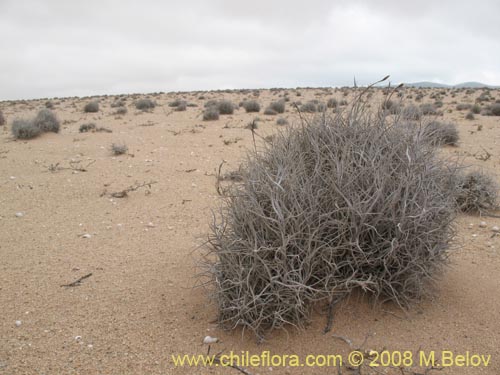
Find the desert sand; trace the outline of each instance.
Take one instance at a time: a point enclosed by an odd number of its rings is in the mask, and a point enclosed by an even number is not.
[[[289,104],[296,100],[353,99],[353,89],[345,95],[338,89],[296,89],[290,90],[261,90],[258,98],[250,91],[156,94],[147,96],[157,102],[157,108],[145,113],[134,108],[133,101],[146,95],[126,96],[127,115],[115,115],[114,96],[99,97],[100,112],[84,113],[83,108],[92,98],[51,99],[62,127],[60,133],[47,133],[28,141],[12,139],[9,123],[16,117],[30,117],[45,106],[46,100],[0,102],[8,124],[0,128],[0,374],[239,374],[238,369],[174,367],[171,354],[203,354],[208,351],[202,340],[207,334],[220,340],[211,346],[211,352],[248,350],[256,355],[267,349],[274,354],[348,354],[350,346],[333,335],[344,336],[365,350],[452,351],[457,354],[473,353],[492,356],[488,367],[454,367],[426,372],[430,374],[500,374],[500,239],[490,228],[500,225],[500,219],[461,214],[456,223],[457,233],[447,272],[440,276],[436,293],[405,313],[393,305],[371,306],[363,296],[350,298],[337,309],[331,333],[322,334],[326,319],[319,306],[306,330],[275,331],[260,345],[251,335],[238,330],[226,332],[216,327],[216,307],[210,304],[206,291],[196,287],[196,265],[200,247],[209,232],[212,211],[218,204],[215,172],[224,159],[226,172],[237,169],[248,148],[253,147],[252,133],[244,127],[257,116],[261,119],[256,133],[265,138],[280,128],[275,119],[285,117],[292,124],[298,121],[297,111]],[[461,136],[458,147],[444,147],[443,154],[460,157],[466,165],[477,166],[492,174],[500,183],[500,117],[476,115],[474,120],[465,120],[466,111],[457,111],[457,103],[473,103],[483,90],[467,94],[463,89],[452,95],[452,90],[406,89],[405,95],[426,94],[420,103],[435,102],[429,97],[442,91],[442,120],[456,122]],[[206,100],[223,98],[238,103],[245,98],[256,98],[262,105],[261,113],[246,113],[242,107],[216,121],[203,121],[201,114]],[[246,368],[252,374],[337,374],[337,368],[263,367]],[[291,99],[284,114],[275,116],[262,114],[266,105],[287,93]],[[112,133],[100,132],[79,133],[80,125],[90,122],[111,129]],[[176,98],[198,105],[180,113],[167,105]],[[128,193],[128,197],[116,198],[111,195],[135,184],[155,182]],[[126,143],[129,153],[115,157],[109,150],[112,143]],[[387,368],[363,369],[363,373],[401,374],[400,370]],[[382,100],[382,90],[376,90],[372,100],[374,105]],[[63,287],[88,274],[92,274],[75,287]],[[499,90],[492,92],[493,100],[500,99]],[[413,373],[424,373],[425,368],[415,368]],[[355,373],[344,367],[343,373]]]

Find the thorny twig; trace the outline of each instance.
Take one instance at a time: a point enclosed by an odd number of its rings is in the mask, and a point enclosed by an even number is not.
[[[152,181],[148,182],[140,183],[137,182],[133,185],[130,186],[123,190],[116,192],[111,193],[110,196],[116,198],[124,198],[128,196],[128,193],[135,191],[143,187],[148,187],[148,189],[150,189],[152,184],[156,184],[158,182],[156,181]],[[106,191],[105,191],[100,195],[102,196],[106,195]]]
[[[68,284],[64,284],[60,286],[62,287],[73,287],[80,286],[82,281],[92,276],[92,273],[89,273],[72,282]]]

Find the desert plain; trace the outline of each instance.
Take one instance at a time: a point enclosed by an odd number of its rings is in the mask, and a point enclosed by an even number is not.
[[[292,327],[271,333],[261,344],[248,332],[222,330],[216,325],[217,310],[196,280],[201,245],[206,241],[213,210],[217,208],[216,173],[224,160],[223,173],[237,170],[248,149],[254,147],[252,133],[247,127],[257,116],[256,145],[286,126],[297,124],[301,117],[292,102],[316,100],[325,104],[329,98],[351,102],[358,90],[351,88],[303,88],[260,90],[233,90],[49,99],[62,126],[59,133],[45,133],[32,140],[14,140],[9,127],[13,119],[32,116],[45,107],[48,99],[0,102],[7,123],[0,127],[0,374],[238,374],[242,371],[232,368],[174,367],[172,354],[207,354],[204,336],[218,337],[218,342],[211,345],[211,352],[239,352],[307,355],[314,354],[350,353],[349,345],[339,335],[366,351],[448,351],[492,356],[488,367],[450,367],[440,370],[417,366],[409,369],[363,367],[362,373],[344,366],[341,373],[386,374],[500,374],[500,236],[491,229],[500,225],[500,218],[460,213],[455,225],[456,234],[447,269],[438,279],[436,293],[405,312],[391,304],[372,306],[364,296],[353,296],[336,309],[332,331],[324,335],[325,316],[321,306],[316,307],[309,325],[301,331]],[[500,90],[488,90],[402,88],[403,105],[439,102],[437,120],[456,123],[460,137],[457,147],[444,146],[443,155],[460,159],[464,164],[490,173],[500,184],[500,117],[477,114],[466,120],[467,110],[457,110],[457,104],[473,104],[487,90],[491,104],[500,98]],[[244,368],[251,374],[337,374],[338,368],[262,366]],[[228,99],[237,105],[233,114],[204,122],[202,114],[206,101]],[[267,115],[262,112],[269,103],[288,97],[284,114]],[[237,104],[247,99],[257,100],[261,105],[260,113],[248,113]],[[137,110],[133,102],[146,97],[156,102],[154,110]],[[93,123],[112,132],[79,132],[81,124]],[[371,103],[374,108],[384,100],[384,89],[372,89]],[[112,155],[111,144],[127,144],[128,150],[124,155]],[[82,108],[93,99],[99,102],[99,112],[87,113]],[[184,112],[168,105],[179,98],[189,104]],[[118,114],[112,104],[122,98],[128,113]],[[277,125],[276,119],[285,118],[289,125]],[[76,285],[66,286],[89,274]],[[312,119],[315,114],[301,114]]]

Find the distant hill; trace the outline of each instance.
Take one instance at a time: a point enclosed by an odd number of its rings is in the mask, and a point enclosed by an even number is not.
[[[454,85],[450,85],[432,82],[426,81],[422,81],[424,82],[408,83],[403,84],[408,87],[427,88],[500,88],[500,86],[487,85],[483,83],[477,82],[466,82]]]

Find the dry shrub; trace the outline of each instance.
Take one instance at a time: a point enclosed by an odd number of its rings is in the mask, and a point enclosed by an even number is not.
[[[460,174],[457,178],[457,184],[458,190],[456,199],[459,210],[463,212],[474,213],[481,213],[481,212],[497,208],[498,185],[490,176],[480,171],[472,171],[465,174]]]
[[[5,118],[2,111],[0,111],[0,126],[1,126],[5,125],[6,121],[5,122]]]
[[[113,155],[122,155],[127,153],[128,151],[128,146],[125,144],[123,144],[113,143],[110,148]]]
[[[32,120],[22,119],[13,119],[11,130],[13,135],[17,139],[31,139],[36,137],[40,135],[41,131],[39,127],[34,124]]]
[[[38,112],[36,116],[33,120],[33,124],[39,128],[41,132],[53,132],[58,133],[60,129],[60,123],[58,119],[54,113],[49,109],[43,109]]]
[[[459,140],[459,134],[455,124],[451,123],[444,123],[437,121],[431,121],[425,126],[424,131],[430,142],[436,145],[445,145],[456,146]]]
[[[432,280],[439,275],[447,257],[447,249],[453,234],[451,224],[456,214],[455,191],[456,168],[438,157],[436,148],[418,125],[410,127],[397,116],[390,121],[384,115],[370,116],[357,108],[332,117],[322,114],[309,123],[284,128],[261,149],[250,151],[241,171],[243,181],[219,189],[223,198],[219,213],[215,215],[206,248],[204,276],[209,277],[212,287],[212,296],[218,307],[218,322],[225,328],[243,327],[252,331],[260,338],[268,331],[289,324],[301,327],[308,320],[313,304],[319,302],[330,303],[360,288],[380,302],[391,300],[404,308],[427,293]]]
[[[95,113],[99,111],[99,105],[98,101],[91,101],[84,106],[84,112],[89,113]]]
[[[249,101],[244,101],[242,104],[243,107],[247,113],[258,112],[260,111],[260,103],[255,100],[247,100]]]
[[[152,100],[147,98],[143,98],[136,101],[135,104],[136,109],[143,111],[146,111],[154,109],[156,107],[156,103]]]
[[[203,120],[206,121],[211,121],[218,120],[220,114],[218,108],[214,107],[208,107],[204,110],[203,115]]]

